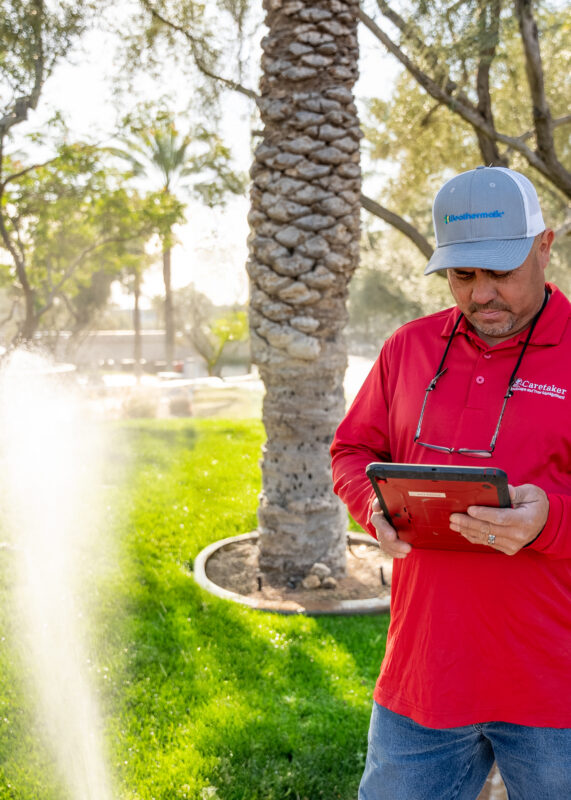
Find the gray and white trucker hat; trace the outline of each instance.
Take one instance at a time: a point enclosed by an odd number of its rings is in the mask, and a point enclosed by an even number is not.
[[[536,191],[532,183],[523,175],[507,168],[479,166],[475,169],[458,175],[446,182],[436,195],[433,206],[433,219],[437,246],[425,269],[425,275],[449,268],[478,268],[496,271],[509,271],[520,266],[529,253],[535,236],[543,231],[545,227]]]

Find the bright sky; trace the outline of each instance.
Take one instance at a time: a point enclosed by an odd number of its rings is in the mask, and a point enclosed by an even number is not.
[[[186,215],[188,223],[177,231],[179,243],[173,251],[173,282],[175,289],[192,283],[219,305],[247,301],[248,287],[246,271],[248,224],[247,226],[248,197],[229,199],[225,208],[209,209],[194,201],[189,201]],[[113,128],[116,115],[112,100],[113,42],[102,33],[93,33],[74,59],[75,63],[60,66],[45,86],[40,107],[29,123],[36,126],[39,120],[48,118],[51,110],[60,109],[75,135],[105,138]],[[356,93],[358,97],[379,96],[379,91],[389,92],[396,71],[394,59],[386,55],[367,30],[360,32],[361,54],[361,74]],[[250,108],[246,98],[228,93],[221,133],[235,156],[237,168],[247,172],[250,165]],[[167,94],[185,98],[189,82],[181,76],[176,84],[177,70],[166,71],[164,87],[153,86],[147,93]],[[148,298],[161,293],[162,283],[161,267],[158,263],[149,273],[143,291]],[[117,294],[115,299],[126,304],[130,301]]]

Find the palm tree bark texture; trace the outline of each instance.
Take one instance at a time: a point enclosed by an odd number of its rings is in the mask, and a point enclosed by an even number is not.
[[[257,364],[266,389],[262,414],[267,436],[262,459],[263,488],[258,511],[260,567],[263,572],[276,571],[291,578],[303,577],[315,562],[324,562],[337,577],[345,573],[347,514],[331,490],[329,443],[344,412],[343,380],[347,359],[342,330],[345,324],[348,283],[358,263],[360,188],[359,142],[361,134],[352,90],[358,75],[357,0],[264,0],[268,33],[263,42],[261,91],[258,103],[263,125],[262,139],[255,152],[252,175],[248,272],[250,277],[250,323],[253,361]]]

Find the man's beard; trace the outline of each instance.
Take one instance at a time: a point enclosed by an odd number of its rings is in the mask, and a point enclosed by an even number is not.
[[[474,303],[470,304],[466,315],[469,321],[476,330],[488,336],[503,336],[509,333],[514,328],[516,320],[514,316],[511,312],[511,308],[503,304],[492,301],[484,305]],[[478,311],[503,311],[508,312],[509,316],[505,322],[500,324],[492,322],[488,324],[474,321],[473,316]]]

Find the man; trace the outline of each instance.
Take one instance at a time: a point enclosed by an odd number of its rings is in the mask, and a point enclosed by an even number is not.
[[[456,307],[406,324],[390,337],[334,438],[332,456],[335,490],[360,524],[378,539],[381,549],[394,558],[390,623],[385,656],[374,694],[367,761],[359,793],[360,800],[475,800],[495,758],[511,798],[523,800],[571,799],[571,304],[555,286],[544,282],[554,232],[545,228],[535,189],[523,175],[507,169],[480,167],[450,179],[437,194],[433,210],[437,247],[425,271],[445,270]],[[489,553],[413,549],[384,519],[364,470],[371,461],[499,467],[508,473],[512,508],[471,507],[450,517],[450,528],[473,542],[490,545]]]

